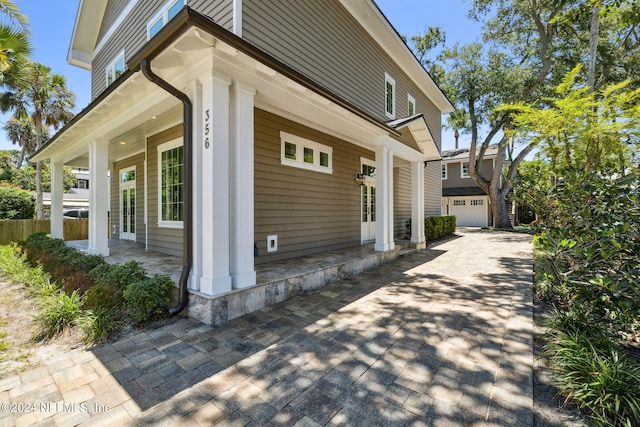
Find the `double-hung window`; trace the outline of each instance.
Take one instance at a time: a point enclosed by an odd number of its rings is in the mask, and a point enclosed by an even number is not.
[[[469,172],[469,162],[462,162],[461,165],[461,178],[468,178],[470,177]]]
[[[183,142],[181,138],[159,145],[157,149],[158,153],[158,181],[159,185],[158,204],[158,225],[161,227],[172,228],[182,228],[184,216],[184,194],[183,171],[184,166],[183,149]]]
[[[395,105],[395,91],[396,85],[395,81],[389,74],[385,73],[385,115],[393,120],[396,116]]]
[[[158,33],[162,27],[178,13],[186,3],[186,0],[171,0],[163,6],[159,13],[155,15],[147,25],[147,39],[151,39],[154,35]]]
[[[106,86],[111,85],[120,75],[124,73],[125,69],[125,63],[124,50],[106,67]]]
[[[301,137],[284,132],[280,132],[281,142],[281,164],[304,169],[331,174],[333,172],[332,165],[332,156],[333,148]]]

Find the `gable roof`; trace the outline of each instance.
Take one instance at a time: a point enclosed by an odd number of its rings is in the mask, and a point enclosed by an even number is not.
[[[454,107],[449,100],[422,65],[404,41],[400,35],[373,0],[339,0],[344,7],[385,51],[421,89],[442,113],[449,113],[454,111]]]
[[[415,115],[387,122],[386,125],[396,130],[400,130],[404,128],[408,128],[423,154],[425,155],[425,160],[441,160],[439,150],[435,143],[427,122],[422,113],[420,113]]]

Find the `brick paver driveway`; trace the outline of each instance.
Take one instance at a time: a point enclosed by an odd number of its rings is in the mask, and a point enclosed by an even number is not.
[[[84,352],[78,352],[61,361],[0,381],[0,402],[61,402],[68,406],[45,411],[40,407],[29,413],[0,413],[0,425],[109,425],[285,425],[308,426],[325,425],[532,426],[532,258],[529,236],[460,228],[457,237],[358,276],[233,321],[222,327],[211,328],[186,319]]]

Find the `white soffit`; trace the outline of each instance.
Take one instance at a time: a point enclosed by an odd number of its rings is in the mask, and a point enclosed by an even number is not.
[[[91,69],[91,61],[106,8],[107,4],[107,0],[80,0],[77,13],[68,53],[67,60],[70,64],[89,70]]]

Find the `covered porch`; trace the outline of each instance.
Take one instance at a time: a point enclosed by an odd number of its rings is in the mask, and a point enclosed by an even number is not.
[[[373,243],[261,264],[256,265],[256,285],[246,289],[233,289],[228,293],[215,297],[218,310],[214,313],[206,308],[207,314],[212,313],[212,318],[203,318],[201,313],[192,313],[198,310],[198,300],[205,306],[210,304],[210,297],[202,295],[196,291],[190,290],[190,301],[187,311],[188,317],[194,317],[209,324],[221,324],[227,321],[288,299],[296,295],[320,289],[327,285],[381,265],[417,249],[407,241],[397,244],[394,250],[384,252],[376,251]],[[111,264],[122,264],[134,260],[141,263],[148,275],[161,274],[168,275],[177,285],[182,268],[182,258],[148,250],[141,244],[130,241],[109,238],[110,255],[105,257],[105,261]],[[88,250],[89,240],[67,241],[67,245],[84,252]]]

